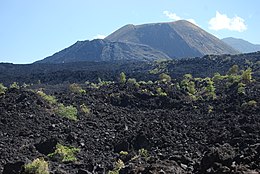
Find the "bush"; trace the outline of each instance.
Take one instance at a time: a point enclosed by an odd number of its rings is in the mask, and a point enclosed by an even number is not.
[[[77,160],[76,155],[80,150],[81,149],[70,146],[65,146],[58,143],[56,146],[56,148],[54,152],[55,153],[48,154],[49,157],[56,159],[62,162],[72,162]]]
[[[77,109],[75,107],[71,106],[64,106],[63,104],[59,104],[58,107],[57,109],[56,107],[55,113],[59,115],[60,116],[67,118],[74,121],[77,121]]]
[[[160,81],[165,82],[171,82],[171,77],[167,74],[163,73],[159,75],[159,77]]]
[[[80,105],[80,108],[83,113],[88,114],[90,113],[90,109],[84,104]]]
[[[156,89],[157,95],[160,96],[167,96],[167,93],[163,92],[161,88],[160,87]]]
[[[6,93],[4,92],[8,89],[1,83],[0,84],[0,95]]]
[[[246,102],[241,105],[241,107],[245,108],[249,108],[256,107],[257,106],[257,102],[255,100],[251,100],[247,102]]]
[[[146,149],[142,148],[138,150],[138,152],[140,156],[146,158],[144,159],[148,159],[149,155],[148,151]]]
[[[206,78],[207,82],[207,84],[206,88],[207,94],[209,98],[214,99],[216,98],[215,87],[214,88],[214,83],[210,78]]]
[[[11,89],[19,89],[20,88],[17,82],[13,82],[10,86]]]
[[[124,162],[120,159],[115,163],[115,165],[113,170],[108,172],[108,174],[119,174],[121,169],[125,167],[125,166]]]
[[[49,174],[48,163],[42,158],[38,158],[36,159],[30,163],[25,165],[24,167],[25,171],[26,174]]]
[[[245,94],[245,86],[247,86],[243,83],[241,82],[239,83],[238,84],[238,89],[237,90],[238,94]]]
[[[252,80],[252,69],[250,68],[246,69],[248,70],[243,71],[241,76],[241,80],[246,83],[250,83]]]
[[[50,104],[57,104],[57,101],[55,97],[53,96],[48,95],[41,91],[39,91],[36,93],[44,99],[44,100]]]
[[[230,75],[237,75],[239,69],[238,65],[234,65],[228,70],[227,74]]]
[[[130,78],[127,80],[127,84],[133,85],[137,83],[136,79],[134,78]]]
[[[74,83],[69,85],[69,89],[74,93],[81,94],[86,94],[86,91],[83,89],[82,88],[79,84]]]
[[[225,76],[221,76],[218,72],[216,73],[215,73],[212,79],[214,82],[222,80],[226,77]]]
[[[126,82],[126,76],[124,72],[121,72],[119,77],[119,81],[121,84],[125,84]]]

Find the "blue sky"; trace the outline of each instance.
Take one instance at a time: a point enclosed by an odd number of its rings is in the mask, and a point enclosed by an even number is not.
[[[259,22],[260,16],[259,12],[260,0],[252,0],[248,1],[244,0],[133,0],[129,1],[117,0],[22,0],[0,0],[0,62],[25,63],[31,63],[51,55],[71,45],[79,40],[89,40],[106,36],[117,29],[127,24],[137,24],[174,21],[180,19],[184,19],[189,20],[195,23],[205,30],[220,38],[231,36],[244,39],[254,43],[260,44],[260,34],[259,36],[260,26]]]

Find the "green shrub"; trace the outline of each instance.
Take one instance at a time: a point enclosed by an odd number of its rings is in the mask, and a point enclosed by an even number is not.
[[[250,100],[247,104],[250,106],[255,107],[257,106],[257,102],[254,100]]]
[[[215,73],[212,79],[215,83],[216,82],[224,79],[226,77],[221,75],[218,73],[219,72]]]
[[[239,83],[238,84],[238,89],[237,90],[238,94],[245,94],[245,86],[247,86],[243,83],[241,82]]]
[[[186,74],[183,76],[184,78],[185,79],[191,80],[193,78],[191,74]]]
[[[207,94],[209,98],[214,99],[216,98],[215,88],[214,85],[214,81],[213,83],[212,79],[208,78],[206,78],[207,84],[206,88]]]
[[[0,84],[0,95],[6,93],[4,92],[8,89],[1,83]]]
[[[126,82],[126,76],[124,72],[121,72],[119,77],[119,81],[121,84],[125,84]]]
[[[166,93],[161,90],[163,89],[159,87],[159,88],[156,89],[157,95],[160,96],[167,96],[167,93]]]
[[[126,151],[120,151],[120,153],[118,154],[123,155],[128,155],[128,152]]]
[[[250,83],[252,80],[252,69],[250,68],[246,69],[248,70],[243,71],[241,76],[241,80],[246,83]]]
[[[256,107],[257,106],[257,102],[254,100],[249,100],[251,101],[246,102],[241,105],[241,107],[245,108]]]
[[[50,95],[48,95],[41,91],[39,91],[36,93],[44,99],[44,100],[50,104],[57,104],[57,101],[55,97]]]
[[[83,113],[88,114],[90,113],[90,109],[84,104],[80,105],[80,108]]]
[[[125,166],[124,162],[120,159],[115,163],[115,165],[113,170],[108,172],[108,174],[119,174],[120,170],[125,167]]]
[[[38,158],[36,159],[30,163],[25,165],[24,167],[25,171],[26,174],[49,174],[49,172],[48,163],[42,158]]]
[[[145,160],[148,160],[149,156],[148,150],[147,150],[143,148],[139,149],[138,152],[139,156],[143,157]]]
[[[212,113],[214,108],[213,106],[209,105],[208,106],[208,113]]]
[[[74,121],[77,121],[77,109],[75,107],[71,106],[64,106],[63,104],[59,104],[57,108],[55,109],[55,113],[59,115],[60,116],[67,118]]]
[[[167,74],[163,73],[159,75],[159,77],[160,81],[165,82],[171,82],[171,77]]]
[[[11,89],[19,89],[20,88],[17,82],[13,82],[10,86]]]
[[[133,85],[137,83],[136,79],[134,78],[130,78],[127,80],[127,84]]]
[[[237,75],[239,70],[239,69],[238,65],[234,65],[228,70],[227,74],[230,75]]]
[[[86,91],[83,89],[82,88],[79,84],[74,83],[69,85],[69,89],[74,93],[81,94],[86,94]]]
[[[70,146],[65,146],[58,143],[56,146],[56,148],[54,152],[50,154],[47,155],[50,157],[56,159],[62,162],[72,162],[77,160],[76,155],[80,150],[81,149]]]

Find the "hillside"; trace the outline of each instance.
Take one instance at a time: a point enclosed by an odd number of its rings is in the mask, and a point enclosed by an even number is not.
[[[234,54],[239,53],[222,41],[195,25],[189,22],[184,20],[174,22],[168,23],[158,23],[138,25],[127,25],[121,28],[110,35],[105,39],[111,41],[117,41],[129,43],[135,43],[144,44],[161,51],[165,53],[172,58],[197,57],[209,54]]]
[[[253,44],[245,40],[236,38],[229,37],[227,38],[223,38],[222,41],[224,41],[224,42],[232,47],[237,50],[243,53],[248,53],[253,52],[260,51],[260,45],[258,44]]]
[[[149,61],[163,59],[169,59],[169,57],[165,54],[146,45],[130,43],[115,42],[111,42],[104,40],[94,40],[90,41],[78,41],[73,45],[57,53],[42,60],[41,60],[34,63],[66,63],[71,62],[94,61],[109,61],[126,60],[130,60]]]
[[[27,83],[25,84],[38,83],[50,84],[71,83],[83,83],[87,81],[94,82],[98,82],[99,78],[106,81],[116,80],[116,77],[119,73],[124,72],[128,75],[139,80],[145,80],[145,81],[157,79],[160,73],[167,73],[174,78],[181,78],[184,74],[189,73],[196,77],[212,77],[217,72],[223,74],[227,72],[230,67],[236,64],[240,69],[244,69],[250,67],[254,72],[253,76],[256,78],[260,78],[260,61],[259,63],[260,52],[255,53],[234,55],[217,55],[205,56],[201,58],[194,58],[175,60],[147,62],[143,61],[127,61],[121,60],[109,62],[75,62],[56,64],[44,64],[46,63],[37,64],[20,65],[12,64],[0,63],[0,83],[3,83],[8,86],[14,82],[18,82],[20,84]]]
[[[71,62],[94,61],[98,62],[103,61],[134,60],[149,61],[174,58],[177,59],[191,57],[199,57],[210,54],[220,55],[221,54],[235,54],[240,53],[235,50],[222,41],[195,25],[187,21],[181,20],[176,22],[166,23],[160,23],[137,25],[127,25],[114,32],[103,40],[99,39],[90,41],[79,41],[65,49],[35,63],[67,63]]]

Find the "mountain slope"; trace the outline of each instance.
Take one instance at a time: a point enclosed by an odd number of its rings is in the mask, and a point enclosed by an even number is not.
[[[222,41],[223,41],[235,49],[243,53],[248,53],[253,52],[260,51],[260,45],[256,44],[253,44],[245,40],[231,37],[227,37],[229,38],[223,38]]]
[[[42,60],[35,62],[38,63],[66,63],[70,62],[93,61],[103,61],[124,60],[150,60],[167,59],[171,59],[167,55],[146,45],[132,43],[112,42],[104,40],[96,40],[90,41],[78,41],[73,45],[57,53]]]
[[[105,39],[111,41],[117,41],[131,43],[136,43],[148,45],[165,53],[170,57],[173,58],[191,57],[202,56],[208,54],[236,54],[239,52],[234,49],[214,36],[210,34],[193,24],[189,22],[184,20],[168,23],[160,23],[137,25],[127,25],[121,28],[110,35]]]

